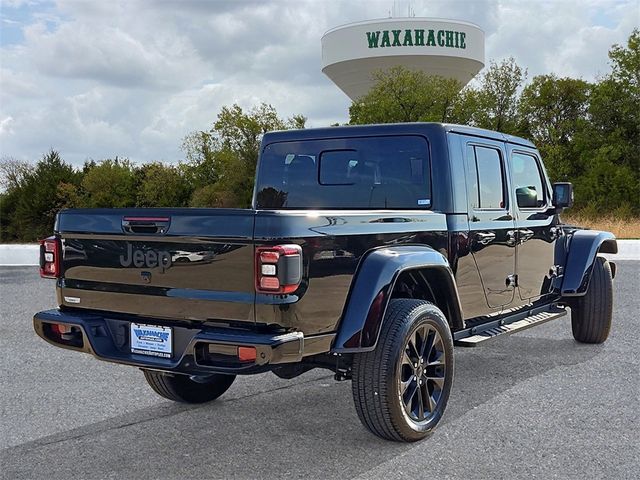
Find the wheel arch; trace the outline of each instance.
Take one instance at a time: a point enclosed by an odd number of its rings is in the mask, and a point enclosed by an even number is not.
[[[598,253],[616,254],[618,251],[617,242],[615,236],[610,232],[587,230],[579,230],[574,232],[568,245],[568,253],[561,290],[562,296],[568,297],[583,296],[587,291],[591,277],[592,270]],[[612,267],[612,272],[615,277],[615,267]]]
[[[462,311],[454,276],[447,259],[439,252],[427,246],[399,246],[378,249],[368,253],[359,266],[351,286],[338,328],[338,332],[332,348],[333,353],[353,353],[369,351],[375,349],[389,301],[393,298],[417,298],[429,300],[442,310],[453,331],[462,328]],[[425,296],[413,297],[406,293],[407,278],[411,280]]]

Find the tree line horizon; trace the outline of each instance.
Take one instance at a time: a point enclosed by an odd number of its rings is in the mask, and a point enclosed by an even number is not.
[[[609,51],[610,71],[594,82],[551,74],[537,75],[527,82],[527,71],[511,58],[498,62],[491,61],[475,81],[463,88],[460,82],[398,67],[375,74],[375,85],[368,94],[352,103],[349,109],[349,125],[427,121],[470,125],[530,139],[538,148],[552,181],[572,181],[575,191],[575,211],[592,218],[607,214],[622,218],[638,218],[640,214],[640,32],[636,27],[625,45],[613,45]],[[191,132],[182,141],[183,160],[176,164],[154,161],[137,165],[126,158],[115,157],[97,161],[88,160],[78,169],[63,160],[53,148],[34,163],[3,157],[0,163],[0,242],[34,241],[50,235],[57,210],[64,208],[177,207],[250,207],[261,136],[268,131],[305,127],[306,117],[300,114],[284,120],[270,104],[263,103],[245,111],[239,105],[223,106],[209,130]]]

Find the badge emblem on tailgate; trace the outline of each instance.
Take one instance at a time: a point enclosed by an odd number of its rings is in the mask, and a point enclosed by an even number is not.
[[[167,251],[148,250],[144,251],[140,249],[134,249],[130,243],[127,243],[127,250],[126,255],[120,255],[120,266],[127,267],[133,266],[137,268],[151,268],[160,267],[162,272],[171,267],[172,261],[171,254]]]

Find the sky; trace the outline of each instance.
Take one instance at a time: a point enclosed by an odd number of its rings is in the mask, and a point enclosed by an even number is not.
[[[321,36],[329,29],[349,22],[388,17],[395,1],[323,0],[154,0],[0,0],[0,156],[35,162],[50,149],[56,149],[65,160],[79,166],[87,159],[126,157],[137,163],[152,161],[178,162],[185,157],[180,148],[184,136],[194,130],[209,130],[222,106],[236,103],[246,109],[263,102],[272,104],[283,118],[302,113],[310,127],[347,122],[350,100],[321,71]],[[551,1],[481,0],[412,0],[410,4],[417,17],[453,18],[477,23],[485,32],[486,62],[511,57],[532,76],[550,73],[593,81],[609,71],[607,52],[613,43],[625,44],[633,28],[640,24],[640,0],[559,0]],[[407,11],[408,0],[396,0],[396,11]]]

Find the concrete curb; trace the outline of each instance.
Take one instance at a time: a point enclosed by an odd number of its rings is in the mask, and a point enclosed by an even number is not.
[[[618,254],[605,254],[604,256],[611,260],[640,260],[640,240],[617,240],[618,248]]]
[[[0,244],[0,266],[37,266],[39,261],[39,245],[31,244]],[[618,240],[619,253],[615,255],[604,255],[611,260],[640,260],[640,240]]]
[[[37,266],[39,263],[39,245],[35,244],[0,244],[0,266]]]

